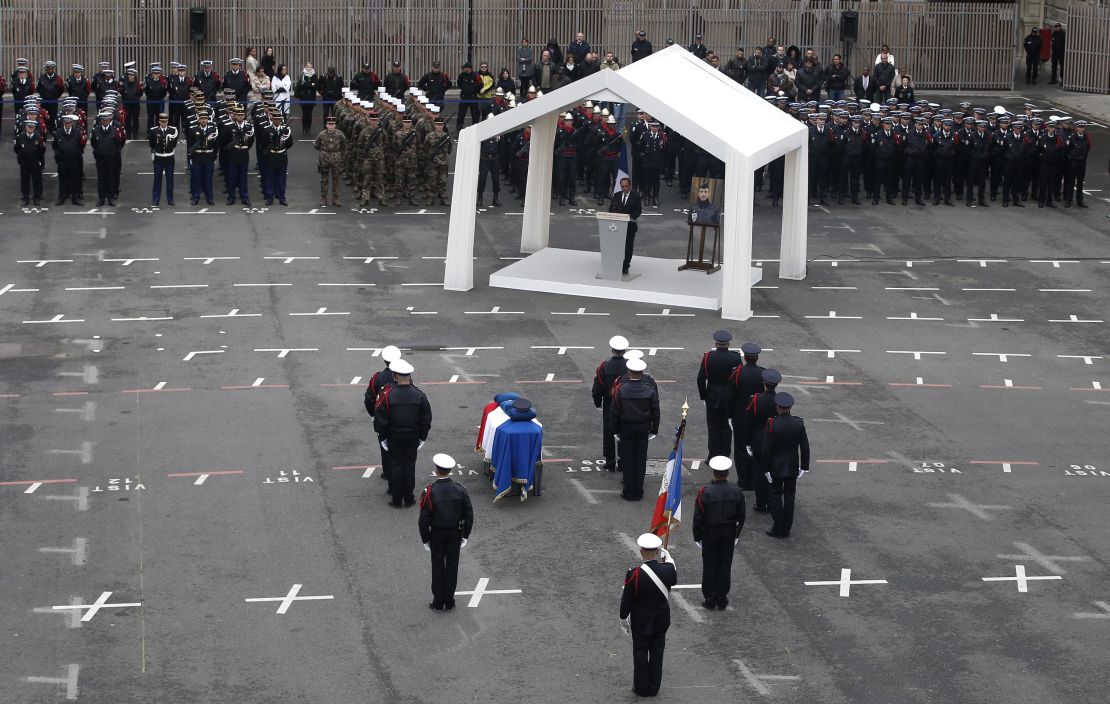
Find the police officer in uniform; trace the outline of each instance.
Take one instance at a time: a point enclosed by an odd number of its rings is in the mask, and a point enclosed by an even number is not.
[[[611,424],[611,396],[614,384],[626,371],[626,363],[624,357],[629,343],[625,337],[618,335],[610,338],[611,357],[599,364],[595,372],[592,390],[592,396],[595,407],[603,412],[603,456],[607,471],[617,470],[614,434]]]
[[[704,354],[697,374],[697,385],[700,399],[705,402],[707,422],[708,444],[708,458],[719,455],[730,456],[731,438],[731,430],[729,426],[729,417],[731,402],[731,391],[728,381],[733,370],[742,363],[740,354],[729,350],[729,345],[733,335],[727,330],[718,330],[713,335],[715,349]]]
[[[774,538],[789,538],[792,525],[797,481],[809,471],[810,461],[810,449],[803,420],[790,414],[795,401],[789,393],[781,392],[775,395],[777,416],[767,421],[764,428],[759,458],[760,466],[769,485],[769,503],[774,525],[765,533]]]
[[[377,399],[374,416],[374,430],[382,438],[380,447],[389,452],[392,466],[389,482],[390,506],[399,508],[412,506],[415,502],[415,466],[418,450],[424,445],[431,427],[432,413],[427,397],[412,381],[413,365],[402,359],[389,365],[393,375],[393,383],[384,389]]]
[[[372,374],[364,395],[364,406],[370,417],[374,417],[377,399],[388,386],[393,383],[393,375],[389,365],[398,361],[402,357],[400,349],[390,344],[381,350],[381,356],[386,364],[385,368]],[[382,471],[381,476],[383,480],[389,480],[391,467],[388,451],[382,446],[381,450],[382,462]],[[380,448],[385,436],[378,436],[379,446]]]
[[[640,696],[656,696],[661,685],[665,636],[670,624],[669,593],[678,580],[676,566],[662,545],[662,540],[650,532],[639,536],[637,543],[643,563],[626,571],[619,613],[622,620],[629,619],[633,646],[633,691]]]
[[[29,205],[33,196],[33,203],[36,207],[41,204],[43,181],[42,177],[44,165],[45,146],[43,134],[38,130],[39,124],[37,120],[24,120],[23,124],[14,141],[14,149],[20,169],[21,205],[25,206]]]
[[[470,498],[465,488],[449,477],[456,465],[453,457],[440,453],[433,457],[436,481],[428,485],[422,493],[419,504],[420,512],[418,524],[422,543],[431,554],[433,599],[428,607],[437,612],[446,612],[454,610],[460,549],[466,545],[473,527],[474,516]]]
[[[113,208],[116,204],[116,195],[119,184],[115,166],[120,157],[125,138],[122,126],[113,120],[113,113],[109,110],[103,110],[98,114],[99,120],[91,132],[90,139],[96,164],[98,197],[96,206],[101,207],[106,203]]]
[[[640,501],[643,497],[643,485],[646,468],[648,442],[657,436],[660,419],[659,398],[657,388],[642,378],[647,364],[641,359],[633,359],[626,362],[629,379],[616,387],[612,393],[611,416],[611,427],[619,443],[620,465],[623,476],[622,498],[629,501]]]
[[[782,377],[779,371],[771,367],[762,371],[763,391],[753,395],[745,408],[745,453],[748,457],[752,471],[755,492],[754,511],[761,513],[768,513],[768,484],[765,480],[764,471],[758,464],[758,459],[763,440],[763,430],[767,421],[775,416],[777,412],[775,401],[776,388]]]
[[[713,481],[699,490],[695,500],[695,510],[692,531],[695,542],[702,551],[703,576],[702,581],[703,606],[708,609],[725,609],[728,603],[733,553],[745,521],[745,503],[740,488],[729,481],[729,474],[733,464],[728,457],[716,456],[709,459],[709,465],[713,473]]]
[[[749,341],[741,346],[744,364],[735,368],[729,378],[732,400],[730,413],[734,444],[738,483],[742,490],[753,490],[755,474],[752,470],[751,458],[740,449],[747,445],[747,415],[746,410],[752,396],[763,389],[762,375],[765,368],[758,365],[758,358],[762,350],[759,344]]]
[[[167,204],[174,207],[174,183],[175,151],[177,146],[179,135],[177,128],[169,126],[169,115],[161,112],[157,117],[158,125],[148,131],[148,139],[152,153],[154,176],[152,192],[152,204],[158,207],[162,191],[163,173],[165,182]]]

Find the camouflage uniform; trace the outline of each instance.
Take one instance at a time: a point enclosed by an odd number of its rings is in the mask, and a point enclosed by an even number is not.
[[[384,167],[388,141],[387,130],[381,126],[376,127],[371,124],[368,128],[363,131],[356,149],[359,155],[360,190],[359,195],[362,206],[368,205],[370,198],[375,197],[380,205],[384,206],[386,197],[385,188]]]
[[[326,205],[329,176],[331,181],[332,201],[333,205],[339,205],[339,197],[338,193],[341,167],[347,147],[346,137],[338,129],[332,130],[325,129],[315,138],[314,147],[320,152],[318,160],[318,169],[320,173],[321,205]]]
[[[451,137],[446,131],[434,130],[425,137],[424,145],[427,158],[425,194],[430,206],[438,196],[441,204],[449,205],[450,201],[447,194],[448,170],[451,151]]]
[[[408,204],[415,205],[415,190],[419,187],[418,172],[419,165],[416,159],[417,147],[417,133],[409,126],[403,126],[395,135],[393,143],[394,194],[394,205],[400,205],[402,198],[407,198]]]

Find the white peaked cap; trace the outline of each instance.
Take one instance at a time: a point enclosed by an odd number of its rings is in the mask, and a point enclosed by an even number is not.
[[[387,363],[391,363],[401,359],[402,354],[399,348],[393,345],[390,345],[383,348],[381,352],[381,356]]]
[[[658,536],[652,533],[643,533],[637,539],[637,545],[644,550],[656,550],[662,547],[662,539]]]
[[[648,367],[642,358],[634,358],[627,361],[626,368],[632,372],[643,372]]]
[[[433,456],[432,460],[435,466],[440,469],[451,469],[455,468],[456,464],[455,460],[451,456],[444,453],[439,453]]]
[[[624,356],[626,360],[638,359],[642,359],[644,356],[644,351],[637,349],[633,349],[631,350],[627,350]]]
[[[732,468],[733,464],[729,457],[720,455],[710,458],[709,463],[710,468],[715,471],[726,471]]]
[[[409,363],[403,359],[400,359],[389,364],[390,369],[394,374],[405,375],[411,375],[415,368]]]
[[[624,336],[617,335],[610,338],[609,343],[610,349],[623,351],[627,349],[629,345],[628,341]]]

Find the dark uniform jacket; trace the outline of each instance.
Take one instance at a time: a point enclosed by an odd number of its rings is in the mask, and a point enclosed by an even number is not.
[[[631,61],[634,62],[653,54],[653,48],[651,42],[644,39],[637,39],[633,41],[630,49]]]
[[[382,391],[393,382],[393,373],[388,367],[373,374],[367,386],[364,396],[364,406],[369,415],[373,416],[375,409],[377,400]]]
[[[409,80],[406,75],[400,72],[396,72],[390,71],[384,80],[384,85],[388,94],[396,98],[402,98],[405,92],[411,85]]]
[[[738,539],[745,521],[745,504],[740,487],[726,479],[719,479],[701,488],[696,496],[694,519],[692,530],[694,541],[699,542],[705,539],[724,538],[733,540]]]
[[[756,362],[746,362],[733,370],[728,379],[731,389],[733,418],[744,417],[746,413],[746,408],[752,396],[763,390],[762,374],[765,369]]]
[[[621,356],[615,356],[602,362],[597,368],[595,372],[592,390],[592,396],[595,407],[601,408],[604,400],[610,400],[614,384],[626,371],[626,360]]]
[[[611,427],[615,434],[631,431],[646,431],[653,435],[658,433],[660,417],[659,399],[657,389],[642,378],[625,381],[616,388],[613,396],[611,412]]]
[[[620,606],[620,619],[630,618],[632,633],[639,635],[648,635],[666,632],[670,624],[669,590],[677,583],[677,570],[673,564],[649,559],[643,565],[627,570]],[[641,573],[646,569],[651,569],[667,589],[667,594],[663,593],[648,576]]]
[[[796,479],[798,468],[809,472],[810,450],[803,419],[790,415],[779,415],[767,421],[763,431],[763,438],[760,448],[760,469],[765,473],[770,473],[773,479]]]
[[[418,523],[422,543],[430,542],[434,532],[454,531],[459,539],[469,538],[473,526],[474,516],[470,497],[463,486],[448,477],[443,477],[428,485],[422,493],[419,502],[420,511]]]
[[[757,455],[763,439],[763,430],[767,421],[776,416],[777,409],[774,399],[775,393],[774,389],[755,393],[748,403],[745,410],[746,436],[746,445],[752,448],[753,456]]]
[[[31,166],[41,166],[44,160],[45,146],[41,132],[37,129],[29,136],[24,129],[21,129],[14,141],[14,151],[20,164]]]
[[[56,159],[60,161],[71,159],[80,159],[84,151],[86,140],[85,134],[81,129],[74,127],[67,134],[64,127],[56,131],[53,142],[53,147]]]
[[[359,100],[370,100],[374,95],[381,84],[379,78],[376,73],[372,71],[368,73],[364,71],[359,71],[350,82],[350,88],[356,92]]]
[[[193,79],[193,83],[203,94],[206,101],[212,101],[222,87],[220,74],[213,71],[206,73],[202,71],[194,75]]]
[[[84,77],[79,78],[71,75],[66,80],[66,91],[69,96],[75,97],[80,101],[87,101],[92,91],[91,83]]]
[[[113,157],[119,155],[122,149],[125,139],[118,123],[112,122],[106,126],[98,122],[91,130],[90,140],[92,145],[94,157]]]
[[[56,73],[52,75],[44,73],[39,78],[36,87],[36,91],[44,101],[50,102],[59,100],[65,87],[64,79]]]
[[[144,78],[143,91],[148,100],[160,101],[167,95],[169,84],[168,80],[163,76],[156,77],[153,74],[149,74]]]
[[[732,350],[716,349],[704,354],[697,377],[697,385],[700,398],[706,402],[707,408],[720,409],[729,409],[731,405],[731,389],[728,382],[732,371],[743,362],[740,354]]]
[[[425,441],[430,430],[432,419],[432,412],[426,395],[412,383],[402,386],[396,384],[386,387],[378,397],[374,415],[374,428],[376,433],[389,441],[408,442]]]
[[[240,70],[238,71],[230,71],[223,76],[223,87],[233,89],[236,100],[240,101],[244,101],[250,91],[251,85],[250,80],[245,71]]]

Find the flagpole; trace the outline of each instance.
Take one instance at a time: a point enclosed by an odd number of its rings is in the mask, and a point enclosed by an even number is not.
[[[689,407],[688,402],[688,397],[686,397],[681,408],[682,414],[679,428],[676,434],[673,451],[677,452],[679,445],[682,441],[686,425]],[[665,550],[669,544],[670,529],[673,513],[670,509],[665,512],[665,524],[668,528],[663,537],[663,546]]]

